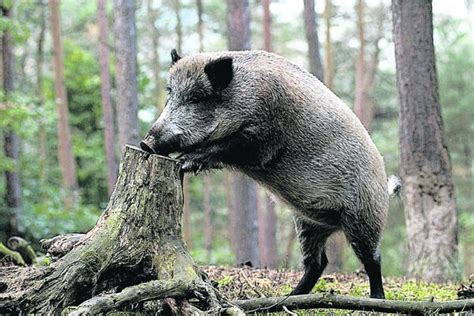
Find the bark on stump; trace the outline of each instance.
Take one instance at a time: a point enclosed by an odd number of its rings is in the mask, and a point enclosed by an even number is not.
[[[171,297],[178,299],[176,306],[186,307],[188,311],[195,310],[219,311],[223,300],[210,284],[206,282],[187,250],[181,232],[182,206],[183,202],[180,167],[175,161],[154,155],[150,155],[138,149],[127,146],[123,154],[117,183],[106,210],[100,218],[94,228],[75,244],[71,243],[64,250],[69,252],[46,268],[31,267],[27,268],[11,267],[0,268],[0,313],[26,313],[59,314],[68,306],[79,306],[72,312],[76,314],[97,313],[115,309],[126,309],[133,305],[135,310],[143,301],[156,300]],[[180,304],[188,299],[192,300],[193,308],[189,303]]]

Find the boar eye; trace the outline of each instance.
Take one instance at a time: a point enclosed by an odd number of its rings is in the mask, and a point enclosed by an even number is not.
[[[172,91],[171,87],[170,86],[166,86],[166,90],[169,95]]]
[[[202,100],[202,97],[200,96],[194,95],[196,96],[191,96],[189,97],[189,101],[192,102],[196,103]]]

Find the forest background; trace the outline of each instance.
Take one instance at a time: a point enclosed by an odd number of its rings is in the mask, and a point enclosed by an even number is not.
[[[85,232],[90,229],[106,206],[120,155],[120,118],[117,110],[121,101],[118,85],[119,42],[114,34],[119,26],[114,25],[116,13],[112,1],[62,1],[58,8],[63,50],[63,72],[67,103],[72,155],[78,173],[69,182],[73,189],[71,193],[60,167],[61,150],[67,150],[58,136],[57,90],[55,72],[52,5],[45,1],[5,1],[1,3],[12,15],[0,17],[0,30],[10,32],[13,45],[15,90],[0,95],[4,101],[0,107],[0,128],[4,136],[0,141],[5,150],[0,152],[0,173],[19,175],[18,190],[13,202],[6,179],[0,183],[0,241],[5,242],[11,235],[20,235],[32,242],[37,250],[39,239],[69,232]],[[315,1],[316,43],[304,19],[310,12],[302,1],[279,0],[269,3],[270,20],[264,9],[269,1],[250,0],[249,5],[251,20],[251,48],[270,50],[311,71],[357,112],[357,104],[369,104],[369,119],[364,123],[385,160],[387,174],[400,174],[398,106],[390,1]],[[236,227],[242,200],[237,198],[234,176],[226,171],[216,171],[205,175],[189,176],[185,182],[185,238],[195,260],[201,264],[240,265],[238,235],[254,234],[253,250],[258,255],[258,265],[273,268],[298,268],[301,259],[289,208],[261,188],[254,186],[247,199],[254,214],[254,225]],[[440,100],[446,140],[451,159],[459,222],[459,247],[461,275],[468,276],[474,273],[473,159],[474,43],[472,1],[449,1],[433,1],[435,46]],[[166,99],[166,78],[170,63],[169,51],[174,47],[184,56],[200,51],[228,50],[227,1],[209,0],[137,0],[135,7],[136,40],[136,84],[137,116],[137,135],[144,135],[163,107]],[[408,247],[403,198],[394,198],[392,203],[381,249],[384,275],[399,276],[407,274]],[[339,235],[329,245],[335,249],[328,271],[350,272],[360,268],[360,264]],[[13,132],[17,139],[18,156],[9,157],[9,136]],[[104,59],[107,63],[110,87],[102,95]],[[97,3],[102,3],[104,21],[110,30],[104,34]],[[112,146],[107,148],[106,137],[113,137]],[[110,101],[109,111],[103,105]],[[266,42],[270,30],[271,43]]]

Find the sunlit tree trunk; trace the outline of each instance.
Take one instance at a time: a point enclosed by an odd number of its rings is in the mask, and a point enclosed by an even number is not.
[[[118,169],[115,151],[114,129],[115,131],[114,117],[112,103],[110,94],[111,88],[110,82],[109,65],[108,32],[108,25],[106,11],[106,0],[98,0],[97,20],[99,28],[99,57],[100,67],[101,89],[102,104],[104,127],[104,141],[106,158],[108,182],[108,194],[110,196],[114,188],[117,178]]]
[[[260,266],[260,261],[258,243],[257,204],[256,194],[257,190],[255,182],[240,174],[236,174],[233,178],[233,189],[235,224],[231,231],[235,235],[233,239],[235,243],[234,247],[236,251],[236,264],[250,262],[254,266]],[[250,13],[248,0],[227,0],[228,49],[233,51],[242,50],[249,50],[251,46],[250,25]]]
[[[365,127],[367,128],[366,122],[364,122],[365,112],[364,112],[366,103],[365,102],[364,79],[366,71],[365,41],[364,22],[364,13],[365,5],[363,0],[357,0],[356,9],[356,20],[357,36],[359,43],[359,48],[357,57],[356,62],[355,94],[354,107],[354,111]]]
[[[154,95],[155,97],[157,117],[161,112],[164,106],[162,99],[162,93],[160,73],[160,67],[161,69],[159,50],[160,37],[160,33],[158,28],[156,24],[158,17],[158,10],[153,7],[153,0],[148,0],[147,5],[149,25],[151,29],[150,35],[151,39],[152,53],[152,66],[154,85]]]
[[[331,0],[326,0],[325,3],[324,19],[326,28],[326,38],[324,48],[325,46],[325,55],[324,78],[324,83],[329,89],[333,90],[334,74],[334,67],[332,47],[331,28],[332,6]]]
[[[38,106],[43,107],[45,103],[45,98],[43,90],[43,78],[44,56],[44,45],[46,29],[46,4],[41,1],[40,2],[39,34],[37,41],[36,70],[36,90],[38,101]],[[40,120],[38,130],[39,151],[40,165],[40,177],[42,182],[46,181],[47,173],[47,138],[45,125],[44,120]]]
[[[212,219],[212,207],[211,200],[212,184],[212,180],[211,175],[207,174],[203,176],[203,198],[204,214],[205,224],[204,222],[205,230],[205,246],[208,263],[211,261],[212,249],[213,232]]]
[[[264,238],[266,255],[266,264],[267,268],[272,269],[276,269],[278,265],[278,252],[276,235],[277,231],[276,201],[272,197],[268,192],[265,195],[265,206],[266,210],[265,223],[265,234]]]
[[[212,181],[212,177],[210,174],[206,174],[202,177],[203,181],[203,198],[204,220],[204,225],[205,245],[207,261],[211,263],[212,253],[213,229],[212,216],[212,202],[211,197],[213,188]],[[198,18],[197,29],[199,45],[199,51],[202,52],[204,48],[203,17],[203,5],[201,0],[197,0],[196,5]]]
[[[13,130],[6,130],[4,133],[4,149],[5,157],[9,159],[13,165],[12,169],[5,170],[5,200],[8,210],[5,219],[7,219],[5,230],[5,238],[18,233],[18,228],[17,222],[21,217],[22,209],[21,188],[19,172],[19,138]],[[4,29],[2,39],[2,69],[3,89],[8,106],[13,106],[10,99],[15,89],[15,63],[13,51],[13,42],[10,30]],[[8,19],[12,19],[12,14],[11,7],[1,6],[3,18]]]
[[[174,0],[174,10],[176,18],[176,48],[178,52],[182,54],[182,42],[183,36],[182,29],[181,8],[181,0]]]
[[[383,22],[386,17],[385,14],[385,8],[381,6],[378,11],[378,16],[375,16],[377,24],[377,34],[373,43],[374,46],[373,53],[370,59],[368,60],[366,52],[365,23],[365,5],[363,0],[358,0],[356,8],[357,16],[357,27],[359,43],[359,50],[356,65],[356,82],[354,106],[354,111],[366,129],[370,133],[372,129],[372,123],[375,111],[375,105],[372,97],[375,81],[375,77],[379,61],[379,52],[380,54],[379,42],[384,36],[383,29]]]
[[[116,79],[117,97],[116,106],[118,130],[118,136],[121,151],[125,144],[137,145],[139,141],[138,118],[137,72],[137,60],[135,10],[136,5],[134,0],[114,0],[114,23],[115,43],[116,65]]]
[[[203,7],[202,0],[196,0],[197,11],[198,15],[198,23],[197,27],[199,42],[199,50],[200,52],[204,51],[204,42],[203,44],[204,37],[204,33],[203,14]]]
[[[324,73],[321,60],[320,51],[320,45],[318,37],[317,28],[317,18],[315,10],[315,0],[304,0],[304,16],[305,32],[308,46],[309,68],[311,73],[316,76],[319,80],[324,81]]]
[[[334,89],[334,68],[332,46],[331,29],[332,5],[331,0],[326,0],[325,3],[324,19],[325,27],[325,43],[324,47],[325,51],[324,68],[324,82],[327,87],[332,90]],[[343,232],[336,232],[328,238],[326,245],[326,253],[328,257],[328,264],[325,270],[326,273],[332,273],[341,271],[344,259],[345,243]]]
[[[444,282],[459,276],[458,263],[458,228],[456,206],[449,156],[445,141],[439,101],[433,39],[432,4],[430,0],[411,1],[393,0],[392,5],[398,94],[400,101],[400,128],[401,168],[405,197],[405,214],[409,247],[409,275],[416,277],[420,277],[427,281]]]
[[[183,237],[187,244],[190,249],[192,248],[193,241],[192,243],[191,214],[190,205],[189,176],[185,174],[183,181],[184,202],[183,209]],[[176,20],[176,30],[175,28],[176,36],[176,48],[178,53],[182,54],[182,43],[183,39],[181,16],[181,0],[173,0],[173,9],[175,14]]]
[[[277,266],[277,252],[276,237],[277,219],[275,211],[275,204],[270,195],[270,194],[264,191],[262,199],[263,223],[259,225],[259,230],[263,232],[263,238],[264,258],[265,266],[270,269],[275,269]],[[270,9],[270,0],[262,0],[263,14],[264,44],[264,50],[271,52],[272,50],[272,38],[271,25],[272,19]]]
[[[78,198],[77,193],[78,188],[76,170],[76,163],[73,155],[72,148],[71,131],[69,123],[69,114],[68,103],[64,79],[63,49],[61,36],[60,15],[60,0],[50,0],[51,22],[51,29],[53,41],[54,76],[55,98],[57,106],[58,119],[57,123],[58,143],[58,153],[59,163],[63,179],[64,188],[66,192],[65,199],[65,205],[70,207],[76,203]]]
[[[192,238],[191,222],[190,203],[189,177],[190,176],[185,174],[183,178],[183,196],[184,194],[183,200],[184,198],[183,205],[183,238],[185,241],[189,249],[191,249],[193,245]]]

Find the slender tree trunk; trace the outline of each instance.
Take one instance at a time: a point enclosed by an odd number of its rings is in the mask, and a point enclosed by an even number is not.
[[[212,214],[211,194],[212,190],[212,180],[211,175],[207,174],[203,176],[203,204],[204,208],[205,230],[205,246],[207,257],[207,262],[211,262],[212,248],[213,235]]]
[[[19,173],[19,138],[13,130],[8,130],[4,132],[4,149],[5,157],[11,160],[13,164],[13,168],[5,171],[6,184],[5,193],[5,199],[8,210],[7,217],[8,221],[5,233],[7,237],[18,234],[18,221],[21,217],[22,210],[21,187]],[[10,98],[15,89],[15,64],[13,50],[13,43],[10,30],[7,29],[3,31],[2,42],[2,70],[3,88],[7,104]],[[10,7],[2,6],[1,8],[3,17],[7,19],[12,19],[12,12]]]
[[[264,200],[262,204],[264,213],[263,219],[263,223],[259,225],[259,230],[263,230],[263,237],[265,256],[265,264],[268,269],[275,269],[277,266],[277,250],[276,239],[277,219],[275,211],[275,203],[268,192],[264,192]],[[271,52],[272,50],[272,38],[271,27],[272,19],[270,9],[270,0],[262,0],[263,12],[264,45],[264,50]]]
[[[228,38],[228,44],[229,50],[235,51],[242,50],[251,50],[250,16],[249,5],[248,0],[227,0],[227,16]]]
[[[115,150],[114,129],[115,131],[114,117],[112,103],[110,94],[111,88],[110,82],[109,63],[108,34],[108,25],[106,11],[106,0],[98,0],[98,5],[97,20],[99,28],[99,56],[100,66],[101,88],[102,105],[104,125],[104,142],[107,166],[108,184],[108,192],[110,196],[114,188],[117,178],[118,167],[115,154]]]
[[[257,213],[258,235],[258,244],[260,260],[260,267],[267,267],[267,252],[265,246],[265,234],[266,228],[265,221],[266,209],[265,200],[263,195],[265,194],[261,188],[258,188],[256,193],[257,201]]]
[[[39,25],[40,31],[38,37],[37,43],[36,70],[36,85],[38,101],[38,106],[43,107],[45,103],[45,99],[43,91],[43,76],[44,54],[44,44],[46,29],[46,4],[40,1],[40,16]],[[47,139],[46,130],[44,122],[44,119],[41,119],[39,123],[38,139],[39,143],[40,171],[40,177],[43,184],[46,180],[47,174]]]
[[[198,15],[198,23],[197,27],[199,42],[199,51],[202,52],[204,51],[204,46],[203,42],[204,38],[204,33],[203,14],[203,7],[202,0],[196,0],[197,11]]]
[[[159,51],[160,35],[159,28],[155,25],[158,18],[158,10],[153,7],[153,0],[148,0],[147,4],[149,25],[151,29],[150,36],[151,36],[152,54],[152,65],[155,95],[156,101],[156,106],[157,118],[163,109],[164,105],[162,99],[160,68],[161,68]]]
[[[377,34],[373,43],[374,47],[374,51],[369,62],[367,59],[365,47],[366,48],[364,13],[365,6],[363,0],[359,0],[356,7],[357,15],[357,26],[360,45],[356,65],[356,83],[354,107],[354,111],[366,129],[370,134],[372,127],[372,123],[375,111],[375,105],[373,101],[372,95],[374,87],[376,74],[379,61],[379,55],[380,51],[379,44],[384,35],[383,30],[383,23],[386,17],[384,13],[385,9],[381,6],[377,18]]]
[[[189,177],[188,175],[184,175],[183,182],[183,193],[184,197],[183,210],[183,237],[189,249],[192,249],[193,244],[192,240],[191,219],[190,204],[189,181]]]
[[[276,236],[277,228],[276,202],[269,193],[265,193],[266,214],[265,219],[265,237],[264,237],[266,256],[266,264],[267,268],[272,269],[276,269],[278,264],[278,252]]]
[[[333,90],[334,74],[334,67],[332,47],[331,28],[332,6],[331,0],[325,0],[325,6],[324,17],[326,29],[325,54],[324,80],[325,85],[330,89]]]
[[[245,264],[250,262],[253,267],[260,267],[260,260],[258,242],[258,226],[257,203],[257,190],[255,182],[240,174],[236,174],[233,178],[233,183],[234,203],[236,215],[236,227],[234,231],[235,236],[236,264]]]
[[[209,174],[205,174],[203,177],[203,203],[204,215],[205,237],[205,245],[207,260],[207,262],[211,263],[212,253],[213,230],[212,219],[212,206],[211,193],[213,189],[212,182],[212,176]],[[203,42],[204,38],[203,27],[203,5],[201,0],[197,0],[196,4],[198,19],[197,29],[199,44],[199,51],[203,52]]]
[[[58,155],[60,167],[63,179],[64,188],[66,192],[65,199],[65,205],[70,207],[77,202],[78,187],[77,180],[75,159],[73,155],[72,148],[71,131],[69,123],[69,114],[68,103],[64,79],[63,47],[62,45],[60,21],[60,0],[50,0],[51,22],[51,29],[53,41],[54,59],[54,69],[55,77],[54,81],[56,102],[58,115],[57,131],[58,135]]]
[[[288,269],[292,259],[293,249],[294,243],[296,239],[296,230],[294,224],[293,226],[289,226],[289,231],[286,240],[285,251],[284,260],[285,260],[284,267]]]
[[[354,111],[365,127],[367,128],[365,121],[365,111],[364,113],[366,102],[364,86],[364,80],[366,72],[365,40],[364,23],[364,9],[365,5],[363,0],[357,0],[356,9],[356,25],[358,37],[359,45],[359,49],[356,61],[355,95],[354,106]]]
[[[234,215],[236,220],[235,224],[235,228],[232,233],[235,234],[233,239],[235,243],[234,247],[236,251],[236,265],[250,261],[253,266],[260,266],[258,243],[257,207],[256,192],[257,188],[255,182],[240,174],[236,174],[233,178]],[[247,50],[251,48],[250,17],[249,5],[248,0],[227,0],[227,12],[228,42],[229,50]]]
[[[138,116],[137,74],[137,59],[136,36],[135,9],[135,0],[114,0],[114,15],[115,23],[114,27],[115,35],[116,69],[117,102],[116,103],[118,130],[119,145],[121,151],[125,144],[137,145],[139,143]]]
[[[262,0],[263,14],[263,18],[264,40],[264,50],[271,52],[272,50],[272,42],[271,25],[272,21],[270,9],[270,1],[272,0]]]
[[[231,246],[233,252],[236,253],[236,242],[235,238],[236,234],[235,232],[236,226],[236,213],[235,208],[233,205],[234,200],[233,196],[232,185],[232,174],[228,171],[224,169],[224,174],[225,196],[227,205],[228,213],[228,217],[230,229],[227,231],[228,235],[228,239]]]
[[[409,272],[411,276],[421,277],[427,281],[443,282],[459,276],[458,263],[458,228],[456,206],[449,156],[445,141],[439,101],[433,41],[432,2],[428,0],[418,1],[409,1],[393,0],[392,5],[398,94],[400,101],[400,126],[401,170],[405,191],[405,213],[409,246]]]
[[[308,45],[309,68],[311,73],[316,76],[319,80],[324,81],[324,73],[321,60],[320,53],[320,45],[318,37],[317,28],[317,18],[315,10],[315,0],[304,0],[304,20],[306,37]]]
[[[174,8],[176,19],[176,48],[178,52],[178,53],[182,53],[182,40],[183,36],[182,31],[181,8],[181,0],[174,0]]]

